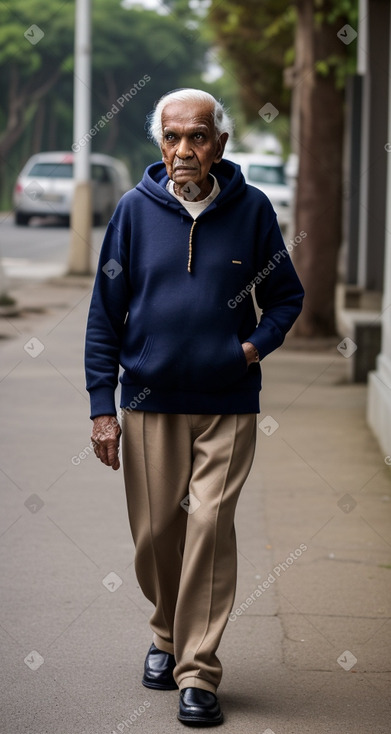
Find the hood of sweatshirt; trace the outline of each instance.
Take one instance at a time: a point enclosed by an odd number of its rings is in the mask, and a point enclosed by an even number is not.
[[[213,211],[218,205],[220,209],[230,205],[233,199],[237,200],[246,190],[246,183],[239,165],[224,159],[220,163],[212,165],[210,171],[217,179],[220,189],[219,194],[194,221],[189,234],[188,247],[188,260],[187,267],[188,273],[192,272],[193,247],[192,243],[194,230],[199,219],[207,213]],[[140,183],[136,186],[137,190],[151,198],[157,203],[178,211],[188,217],[191,217],[178,199],[172,196],[166,188],[169,179],[164,162],[158,162],[148,166]]]
[[[223,159],[220,163],[212,165],[210,171],[217,179],[220,188],[220,192],[216,198],[200,216],[209,211],[217,206],[224,206],[245,192],[246,188],[246,182],[239,166],[229,160]],[[153,199],[157,203],[177,209],[184,209],[179,201],[168,192],[166,188],[169,178],[166,172],[166,168],[164,162],[156,162],[147,167],[144,173],[142,180],[137,184],[136,189]]]

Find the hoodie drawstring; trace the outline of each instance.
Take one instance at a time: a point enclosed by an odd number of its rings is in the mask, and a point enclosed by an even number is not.
[[[189,273],[191,273],[192,257],[192,243],[193,233],[197,220],[194,220],[190,231],[188,247],[188,260],[187,269]]]

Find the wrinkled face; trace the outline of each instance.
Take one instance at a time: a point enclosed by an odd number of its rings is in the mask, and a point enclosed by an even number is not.
[[[180,187],[191,181],[199,187],[202,195],[208,186],[207,179],[212,163],[221,161],[228,136],[227,132],[217,137],[214,123],[213,108],[208,102],[184,102],[174,101],[167,104],[162,113],[162,129],[163,133],[161,147],[162,155],[166,168],[168,176]]]

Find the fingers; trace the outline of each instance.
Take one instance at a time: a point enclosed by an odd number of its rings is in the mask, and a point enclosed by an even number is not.
[[[111,466],[115,470],[119,470],[120,464],[118,455],[119,451],[119,441],[121,433],[121,429],[117,419],[113,416],[100,416],[95,418],[91,437],[95,455],[107,466]]]
[[[106,439],[102,442],[93,441],[95,455],[107,466],[111,466],[114,470],[118,470],[120,466],[119,455],[118,457],[119,449],[119,440],[112,440]]]
[[[105,464],[112,467],[113,469],[117,470],[120,464],[118,455],[119,449],[119,441],[112,441],[108,440],[106,444],[107,445],[103,445],[103,453],[104,459],[102,459]]]

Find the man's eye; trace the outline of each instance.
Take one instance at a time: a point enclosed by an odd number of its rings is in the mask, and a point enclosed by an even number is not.
[[[164,135],[164,139],[168,142],[170,142],[174,140],[175,139],[175,135],[172,133],[167,133]]]
[[[203,140],[205,136],[204,135],[204,134],[199,132],[194,134],[194,138],[197,140]]]

